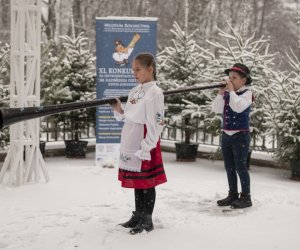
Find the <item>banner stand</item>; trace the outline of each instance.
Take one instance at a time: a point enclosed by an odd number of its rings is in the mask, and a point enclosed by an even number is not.
[[[119,97],[117,96],[128,95],[129,90],[138,84],[135,79],[132,72],[131,65],[132,61],[136,55],[143,52],[147,52],[156,55],[157,27],[157,18],[116,17],[107,17],[105,18],[96,18],[96,45],[97,67],[97,99]],[[119,155],[121,130],[124,122],[119,122],[114,118],[113,109],[108,105],[97,107],[96,120],[96,157],[95,155],[96,166],[109,167],[117,166]]]

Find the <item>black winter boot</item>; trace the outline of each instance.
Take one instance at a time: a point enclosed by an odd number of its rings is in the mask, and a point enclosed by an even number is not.
[[[132,216],[129,221],[125,222],[126,223],[121,223],[120,225],[126,228],[132,228],[136,227],[141,219],[142,215],[142,213],[140,212],[133,211]]]
[[[240,208],[244,208],[252,206],[251,196],[252,195],[248,194],[241,193],[240,196],[240,198],[233,202],[231,205],[232,208],[236,209]]]
[[[237,193],[233,192],[229,192],[228,196],[224,199],[216,201],[218,202],[216,203],[220,206],[230,206],[234,201],[238,200],[239,196],[238,198],[238,193],[236,192]]]
[[[141,219],[137,225],[138,226],[136,226],[130,230],[130,234],[135,235],[135,234],[143,232],[144,230],[148,232],[152,231],[154,228],[152,220],[152,215],[143,215],[141,218]]]
[[[124,223],[120,224],[122,226],[126,228],[133,228],[137,225],[140,220],[143,213],[144,207],[144,196],[143,189],[136,189],[134,190],[135,202],[135,210],[132,214],[132,216],[130,220]]]

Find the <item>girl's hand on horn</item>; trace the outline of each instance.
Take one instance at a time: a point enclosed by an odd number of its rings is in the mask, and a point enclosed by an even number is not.
[[[124,112],[124,111],[121,106],[121,102],[119,98],[115,98],[116,101],[117,102],[109,105],[117,112],[121,114],[125,113]]]

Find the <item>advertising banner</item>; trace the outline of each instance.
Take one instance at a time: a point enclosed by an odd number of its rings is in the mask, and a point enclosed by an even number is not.
[[[132,72],[131,63],[134,57],[140,53],[147,52],[156,55],[157,27],[157,18],[106,17],[108,18],[96,18],[96,45],[97,67],[97,99],[109,98],[128,95],[129,91],[137,84]],[[119,122],[114,118],[113,109],[108,105],[97,107],[96,122],[96,165],[109,166],[116,165],[119,155],[120,136],[123,122]]]

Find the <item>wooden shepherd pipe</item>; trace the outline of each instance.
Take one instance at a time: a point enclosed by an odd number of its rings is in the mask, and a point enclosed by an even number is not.
[[[47,106],[29,107],[17,108],[0,108],[0,129],[19,122],[27,120],[55,114],[63,112],[86,108],[96,107],[101,105],[117,103],[115,98],[108,98],[110,99],[90,100],[92,101],[75,102],[64,104],[53,105]],[[225,84],[217,84],[211,85],[194,87],[186,88],[182,89],[182,88],[177,89],[168,91],[164,91],[164,96],[167,96],[175,94],[208,89],[216,88],[225,87]],[[122,96],[117,98],[119,98],[121,102],[126,102],[129,96]]]

